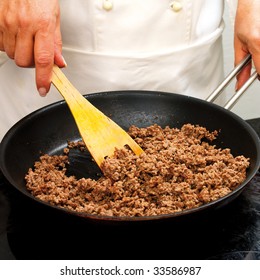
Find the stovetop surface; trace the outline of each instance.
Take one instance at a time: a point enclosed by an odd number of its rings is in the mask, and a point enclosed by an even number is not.
[[[260,171],[256,175],[237,198],[227,205],[217,210],[207,211],[196,216],[160,222],[146,223],[106,224],[87,221],[78,217],[71,216],[42,205],[24,196],[11,186],[0,172],[0,259],[38,259],[42,260],[49,259],[73,260],[86,259],[179,259],[187,260],[224,259],[260,259]],[[248,121],[260,136],[260,118]]]

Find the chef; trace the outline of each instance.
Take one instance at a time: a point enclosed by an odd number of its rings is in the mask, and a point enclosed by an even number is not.
[[[0,63],[0,140],[11,126],[24,116],[43,106],[62,99],[56,89],[50,85],[52,64],[56,63],[59,67],[66,67],[62,70],[82,94],[105,91],[131,89],[164,91],[178,93],[205,99],[220,82],[223,78],[222,47],[221,36],[224,28],[223,13],[225,0],[71,0],[0,0]],[[237,52],[235,64],[249,52],[255,53],[257,48],[253,44],[250,51],[247,41],[248,31],[251,21],[245,17],[243,10],[252,14],[256,10],[260,11],[260,0],[253,1],[239,0],[236,28],[240,28],[240,38],[235,39],[236,48],[244,51]],[[236,0],[229,0],[230,10],[234,15],[236,10]],[[240,83],[247,78],[250,68],[240,76]],[[243,16],[243,22],[239,19]]]

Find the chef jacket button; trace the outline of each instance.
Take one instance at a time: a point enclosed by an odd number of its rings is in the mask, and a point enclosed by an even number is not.
[[[182,4],[178,1],[173,1],[170,5],[171,9],[175,12],[179,12],[182,8]]]
[[[109,0],[104,0],[103,3],[103,9],[107,11],[110,11],[113,7],[113,5],[111,1]]]

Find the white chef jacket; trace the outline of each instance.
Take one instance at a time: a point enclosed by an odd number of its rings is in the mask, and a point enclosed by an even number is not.
[[[120,90],[156,90],[184,94],[204,99],[213,91],[223,78],[222,49],[221,35],[224,28],[223,18],[224,0],[89,0],[60,0],[61,10],[61,25],[63,44],[63,55],[68,65],[64,72],[79,91],[83,94],[105,91]],[[62,99],[57,91],[53,86],[47,97],[40,97],[36,89],[34,69],[18,68],[14,62],[6,57],[5,53],[0,53],[0,102],[1,106],[0,119],[0,140],[12,125],[31,112],[43,106]],[[235,10],[234,0],[230,1],[233,6]]]

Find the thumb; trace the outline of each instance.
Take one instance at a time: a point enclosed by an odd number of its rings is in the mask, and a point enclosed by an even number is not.
[[[60,28],[60,22],[58,19],[57,24],[55,31],[54,46],[54,63],[58,66],[62,68],[67,66],[66,62],[63,56],[62,55],[62,38]]]

